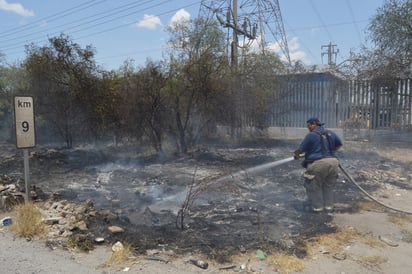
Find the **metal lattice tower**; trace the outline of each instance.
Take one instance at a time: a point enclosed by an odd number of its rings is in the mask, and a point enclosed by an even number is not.
[[[232,64],[237,64],[238,48],[248,47],[256,43],[264,53],[272,43],[278,43],[285,59],[288,64],[291,64],[288,46],[286,36],[284,29],[283,21],[278,0],[202,0],[199,15],[210,20],[218,20],[223,27],[227,28],[228,38],[228,49],[230,49],[230,53]],[[243,38],[243,42],[239,43],[240,38]]]

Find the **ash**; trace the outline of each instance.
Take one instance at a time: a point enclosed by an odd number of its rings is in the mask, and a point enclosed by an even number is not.
[[[319,234],[333,232],[337,229],[331,224],[333,214],[313,214],[306,209],[302,175],[304,171],[298,159],[255,173],[240,172],[260,165],[290,157],[298,145],[300,140],[260,140],[236,145],[216,144],[198,147],[188,155],[180,157],[175,156],[149,157],[133,146],[116,146],[88,147],[66,150],[39,146],[30,151],[30,182],[34,201],[50,207],[58,202],[93,205],[93,210],[83,210],[83,221],[86,228],[81,229],[71,226],[70,235],[76,234],[91,238],[101,237],[112,244],[119,240],[131,244],[137,252],[144,254],[147,250],[158,249],[172,250],[176,253],[199,252],[220,262],[226,262],[234,254],[260,248],[284,251],[302,257],[306,256],[304,241]],[[408,164],[391,160],[376,153],[377,147],[369,143],[353,142],[345,145],[345,150],[339,156],[341,163],[367,191],[377,191],[383,186],[389,184],[408,189],[411,178],[403,178],[398,175],[408,168]],[[24,189],[22,153],[9,144],[2,144],[3,158],[0,167],[3,186],[15,184]],[[359,210],[357,203],[366,199],[354,186],[348,182],[341,173],[336,190],[336,210],[340,212],[355,212]],[[123,232],[111,233],[108,229],[111,225],[121,227]]]

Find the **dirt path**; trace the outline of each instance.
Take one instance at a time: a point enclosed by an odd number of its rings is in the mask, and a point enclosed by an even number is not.
[[[26,239],[16,238],[6,228],[2,228],[0,234],[1,249],[0,254],[2,273],[84,273],[145,273],[149,274],[162,273],[262,273],[278,273],[273,261],[259,261],[253,254],[238,258],[234,264],[235,268],[231,270],[219,270],[226,265],[211,265],[205,271],[185,261],[190,257],[175,257],[167,264],[161,261],[149,260],[143,257],[139,257],[113,268],[101,267],[108,260],[112,253],[109,246],[101,246],[87,254],[58,249],[52,250],[45,245],[44,241],[40,240],[27,241]],[[334,253],[334,250],[328,251],[329,246],[313,246],[311,255],[304,260],[304,269],[298,273],[326,273],[330,274],[353,273],[410,273],[412,252],[411,238],[406,243],[403,231],[412,231],[411,223],[396,224],[389,218],[387,213],[370,211],[364,211],[356,214],[334,214],[333,223],[343,229],[353,229],[361,233],[367,240],[357,237],[340,247],[340,253]],[[242,266],[246,266],[249,259],[250,271],[242,270]],[[379,237],[390,242],[378,241]]]

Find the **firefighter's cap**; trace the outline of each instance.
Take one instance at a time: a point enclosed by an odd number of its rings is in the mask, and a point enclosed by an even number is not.
[[[323,123],[319,120],[319,119],[315,117],[312,117],[308,119],[306,123],[315,123],[319,126],[323,126],[325,124]]]

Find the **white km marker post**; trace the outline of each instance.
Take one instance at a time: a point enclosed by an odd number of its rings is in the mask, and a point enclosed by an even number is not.
[[[35,137],[34,114],[34,108],[33,97],[29,96],[15,96],[14,99],[15,121],[16,135],[16,145],[18,149],[23,149],[24,161],[24,174],[25,182],[26,202],[30,201],[29,200],[29,157],[28,148],[31,148],[35,146]]]

